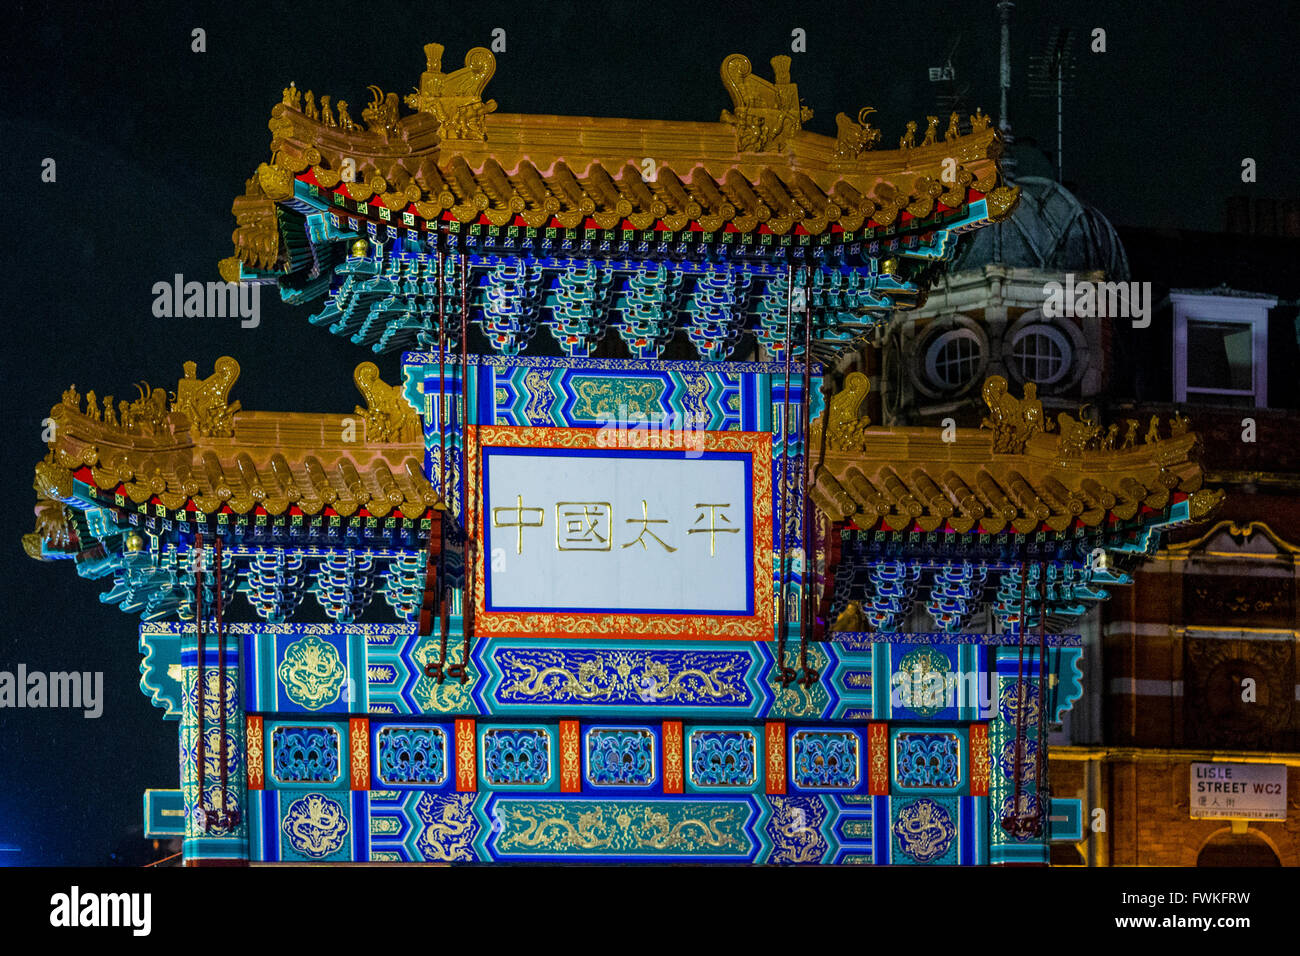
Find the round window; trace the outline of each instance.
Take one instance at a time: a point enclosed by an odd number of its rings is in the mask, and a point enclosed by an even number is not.
[[[945,391],[955,391],[969,385],[979,371],[983,361],[983,351],[981,341],[972,330],[965,328],[954,328],[937,335],[930,343],[925,359],[927,375],[932,384]]]
[[[1014,335],[1011,345],[1011,353],[1013,368],[1020,381],[1040,385],[1051,385],[1062,379],[1069,370],[1072,354],[1071,347],[1067,339],[1058,329],[1046,324],[1035,324],[1023,328]]]

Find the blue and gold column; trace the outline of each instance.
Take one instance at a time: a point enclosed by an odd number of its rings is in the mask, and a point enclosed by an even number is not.
[[[1003,827],[1003,819],[1018,814],[1025,821],[1041,816],[1037,774],[1040,742],[1038,735],[1040,710],[1038,649],[1026,647],[1024,655],[1024,668],[1021,674],[1019,647],[1008,646],[997,649],[995,660],[995,711],[989,726],[989,748],[990,862],[994,864],[1047,865],[1049,858],[1045,818],[1036,834],[1013,834]],[[1016,801],[1016,739],[1018,718],[1023,729],[1024,749],[1020,764],[1019,807]]]
[[[180,730],[180,771],[186,823],[183,850],[186,865],[238,864],[247,862],[245,722],[239,694],[239,656],[238,637],[226,635],[226,672],[223,686],[218,641],[214,634],[206,635],[204,659],[200,668],[196,633],[191,625],[182,636],[183,701]],[[203,686],[203,769],[202,793],[199,782],[199,685]],[[224,738],[226,785],[222,787],[222,759]],[[225,725],[221,721],[223,696],[225,705]]]

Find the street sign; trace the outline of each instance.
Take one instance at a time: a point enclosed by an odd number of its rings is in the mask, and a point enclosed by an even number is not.
[[[1279,764],[1215,763],[1192,763],[1190,778],[1190,810],[1192,819],[1286,820],[1287,766]]]

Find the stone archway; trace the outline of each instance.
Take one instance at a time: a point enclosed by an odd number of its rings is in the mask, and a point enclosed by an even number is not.
[[[1233,833],[1229,828],[1214,832],[1202,845],[1196,856],[1196,867],[1278,867],[1282,865],[1276,850],[1258,831],[1247,830],[1243,833]]]

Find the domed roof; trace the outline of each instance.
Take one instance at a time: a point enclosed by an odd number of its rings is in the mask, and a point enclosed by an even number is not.
[[[1021,199],[1009,219],[987,226],[964,238],[951,271],[955,272],[980,268],[988,263],[1060,273],[1101,270],[1110,281],[1127,281],[1130,275],[1127,255],[1115,229],[1099,211],[1083,203],[1068,190],[1051,179],[1033,175],[1014,178],[1014,185],[1021,187]]]

